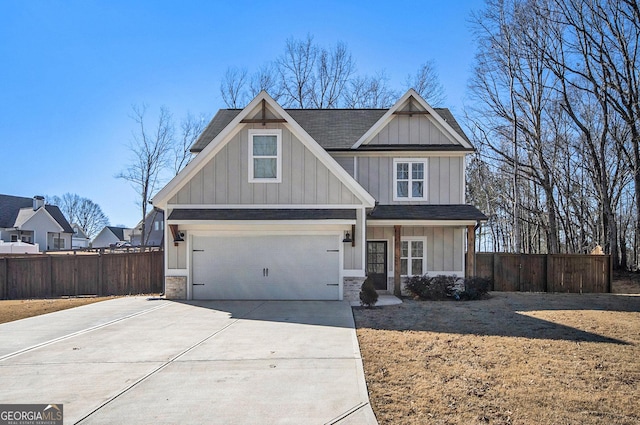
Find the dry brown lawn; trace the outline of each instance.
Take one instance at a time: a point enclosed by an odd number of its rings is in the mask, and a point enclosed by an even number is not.
[[[405,300],[403,305],[354,310],[358,335],[371,402],[380,424],[640,424],[640,296],[609,294],[580,295],[574,294],[492,293],[490,299],[464,302],[445,301],[441,302]]]
[[[21,300],[0,300],[0,323],[4,323],[25,318],[52,312],[76,307],[102,301],[114,298],[112,297],[84,297],[80,298],[41,299]]]

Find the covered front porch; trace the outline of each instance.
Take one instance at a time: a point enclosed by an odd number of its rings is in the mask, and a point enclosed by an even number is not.
[[[366,274],[373,278],[377,290],[385,290],[397,296],[405,294],[403,282],[406,277],[426,274],[435,275],[440,274],[467,277],[475,274],[475,231],[480,222],[487,218],[474,207],[467,205],[378,205],[367,215],[366,238]]]

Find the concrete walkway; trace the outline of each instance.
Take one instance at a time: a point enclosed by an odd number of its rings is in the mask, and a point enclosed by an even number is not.
[[[94,304],[0,325],[0,403],[33,403],[64,404],[64,423],[111,424],[256,424],[377,424],[369,403],[351,309],[347,302],[259,302],[201,302],[185,303],[129,297]]]

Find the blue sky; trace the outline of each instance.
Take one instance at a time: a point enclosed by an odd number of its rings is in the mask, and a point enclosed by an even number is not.
[[[472,68],[475,47],[468,23],[471,12],[483,8],[483,0],[423,1],[397,3],[378,1],[240,1],[64,0],[0,0],[0,147],[3,154],[0,170],[0,193],[19,196],[77,194],[98,203],[114,225],[134,226],[139,220],[138,197],[129,184],[113,177],[131,161],[128,146],[134,126],[130,116],[132,104],[149,104],[149,119],[156,116],[161,105],[167,106],[177,119],[190,112],[211,117],[223,104],[219,91],[221,78],[228,66],[246,67],[250,72],[281,55],[287,38],[303,39],[309,33],[319,45],[329,47],[340,41],[346,43],[356,62],[358,74],[374,74],[384,70],[394,88],[401,89],[406,77],[427,60],[434,60],[447,96],[446,104],[461,119],[468,78]]]

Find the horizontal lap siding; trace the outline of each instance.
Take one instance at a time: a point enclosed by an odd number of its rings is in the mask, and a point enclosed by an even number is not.
[[[265,204],[285,205],[290,204],[356,204],[360,203],[356,196],[308,149],[289,131],[283,126],[271,126],[267,128],[282,128],[282,181],[278,183],[248,183],[248,128],[243,129],[210,160],[191,180],[187,182],[169,202],[171,204],[236,204],[240,205]]]

